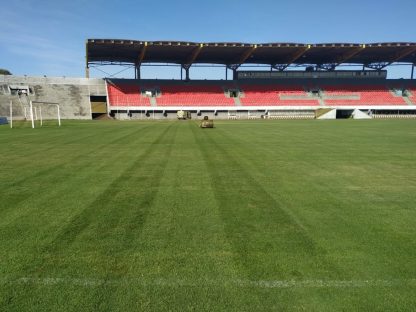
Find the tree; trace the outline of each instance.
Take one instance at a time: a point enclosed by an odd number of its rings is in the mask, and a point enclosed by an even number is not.
[[[12,75],[12,73],[8,70],[0,68],[0,75]]]

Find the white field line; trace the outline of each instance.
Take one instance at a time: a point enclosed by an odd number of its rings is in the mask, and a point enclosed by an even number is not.
[[[416,287],[416,279],[399,279],[385,280],[381,279],[373,280],[256,280],[243,280],[239,279],[219,280],[207,280],[203,279],[199,280],[165,279],[160,278],[156,279],[136,278],[105,279],[83,278],[56,277],[22,277],[18,278],[0,278],[0,285],[29,285],[52,286],[59,285],[68,286],[98,287],[103,286],[150,286],[173,287],[202,287],[207,286],[251,288],[348,288],[383,287],[396,287],[401,286]]]

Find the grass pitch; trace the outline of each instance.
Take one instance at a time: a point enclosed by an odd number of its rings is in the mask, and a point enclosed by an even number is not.
[[[11,130],[2,125],[0,130],[0,311],[222,311],[412,311],[416,304],[416,121],[348,121],[248,121],[216,122],[216,129],[199,129],[194,122],[67,122],[59,129],[52,126],[34,130],[23,127]]]

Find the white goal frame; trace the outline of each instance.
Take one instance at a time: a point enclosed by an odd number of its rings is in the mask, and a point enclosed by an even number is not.
[[[53,106],[57,107],[57,113],[58,127],[62,126],[61,125],[60,104],[55,102],[38,101],[34,101],[30,100],[29,103],[29,114],[31,122],[31,127],[35,129],[35,120],[40,120],[40,125],[42,128],[43,124],[42,105]],[[13,102],[11,99],[10,104],[10,128],[13,128]],[[24,107],[25,113],[25,118],[26,116],[26,106]],[[39,112],[39,117],[38,114],[38,110]]]

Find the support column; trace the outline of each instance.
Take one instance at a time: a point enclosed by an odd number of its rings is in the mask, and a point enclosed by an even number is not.
[[[89,78],[90,75],[89,70],[89,65],[88,48],[88,41],[87,39],[85,46],[85,74],[86,78]]]
[[[31,122],[32,128],[35,128],[34,122],[33,109],[33,104],[31,100],[29,102],[29,106],[30,112]]]
[[[136,64],[135,67],[135,79],[141,79],[141,66],[140,64]]]
[[[228,80],[228,69],[226,65],[225,68],[225,80]]]
[[[185,71],[185,80],[188,81],[190,80],[189,70],[191,66],[190,64],[184,64],[180,67],[182,68],[181,71],[181,77],[182,75],[182,69],[186,70]]]
[[[136,79],[141,79],[141,65],[145,57],[145,55],[147,48],[147,42],[144,42],[144,45],[141,50],[139,55],[138,56],[137,60],[135,62],[135,75]]]
[[[182,82],[183,79],[183,68],[181,65],[180,70],[180,78]]]
[[[189,67],[185,68],[186,77],[186,81],[189,81],[190,80],[189,71]]]
[[[231,70],[232,70],[233,76],[233,80],[236,80],[237,78],[237,69],[238,69],[240,65],[238,64],[234,64],[232,65],[228,65],[227,68]]]
[[[412,64],[411,74],[411,78],[413,81],[414,77],[414,72],[415,64]]]

